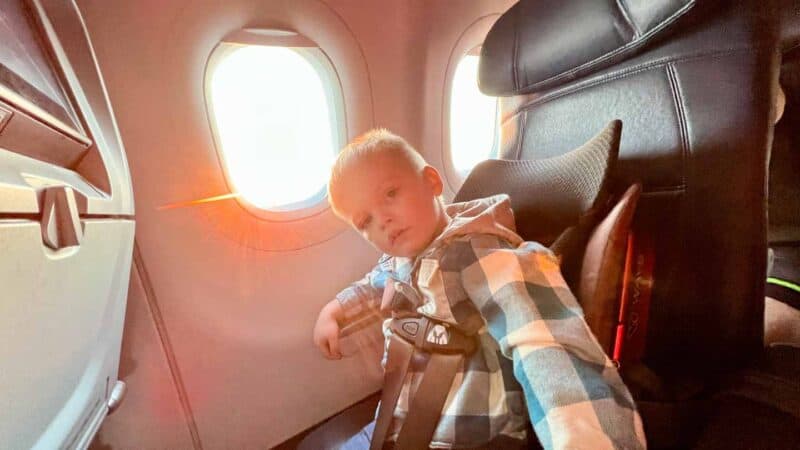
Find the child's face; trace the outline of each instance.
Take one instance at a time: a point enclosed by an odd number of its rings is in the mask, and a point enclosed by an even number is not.
[[[442,191],[442,181],[437,171],[429,165],[420,170],[414,169],[410,163],[399,157],[389,154],[378,154],[370,156],[348,168],[336,202],[341,217],[348,222],[379,250],[392,256],[413,257],[422,252],[447,224],[447,217],[438,198]]]

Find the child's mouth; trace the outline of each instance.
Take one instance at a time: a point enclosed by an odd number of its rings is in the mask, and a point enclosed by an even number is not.
[[[393,232],[390,236],[390,241],[391,245],[394,245],[399,238],[407,231],[407,227],[406,229],[402,229],[398,231]]]

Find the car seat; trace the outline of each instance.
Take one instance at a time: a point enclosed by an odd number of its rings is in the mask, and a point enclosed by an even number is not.
[[[482,46],[479,82],[484,93],[503,97],[501,159],[540,159],[560,154],[582,141],[600,124],[619,118],[625,125],[614,177],[618,191],[634,182],[642,182],[641,196],[632,227],[638,235],[651,242],[654,261],[648,326],[643,350],[641,379],[653,389],[635,392],[651,447],[725,448],[742,435],[717,431],[724,420],[715,420],[725,393],[741,398],[742,392],[761,392],[746,398],[784,414],[774,423],[796,423],[797,416],[788,412],[798,391],[794,384],[774,381],[778,393],[758,391],[765,383],[748,384],[748,370],[785,381],[793,369],[762,349],[767,231],[767,170],[773,133],[772,106],[783,56],[797,46],[797,1],[729,1],[698,4],[693,0],[621,1],[545,1],[521,0],[497,21]]]

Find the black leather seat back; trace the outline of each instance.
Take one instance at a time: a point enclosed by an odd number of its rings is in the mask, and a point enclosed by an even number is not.
[[[743,361],[762,346],[766,240],[766,195],[767,165],[772,132],[770,110],[780,66],[779,41],[768,2],[732,2],[728,5],[691,9],[693,1],[611,2],[606,18],[580,13],[581,8],[604,2],[563,1],[549,9],[545,2],[523,0],[498,21],[484,43],[480,72],[482,90],[511,97],[504,99],[501,159],[538,159],[556,156],[581,144],[611,119],[621,119],[624,125],[615,179],[620,189],[641,181],[643,190],[634,225],[637,230],[655,238],[655,277],[647,344],[647,361],[663,370],[675,365],[690,372]],[[573,29],[592,26],[600,19],[615,25],[595,40],[588,33],[579,46],[569,37]],[[568,60],[581,64],[577,70],[558,66],[562,51],[584,53]],[[660,34],[647,35],[649,40],[634,46],[638,38],[654,29]],[[611,45],[615,27],[620,29],[618,49]],[[495,68],[490,64],[509,56],[511,63]],[[560,21],[570,26],[551,27],[543,20]],[[576,18],[556,17],[560,9]]]
[[[785,106],[782,117],[775,127],[770,163],[769,192],[769,244],[774,245],[797,245],[800,241],[800,173],[800,99],[800,44],[792,50],[785,54],[783,59],[780,82],[785,95]]]

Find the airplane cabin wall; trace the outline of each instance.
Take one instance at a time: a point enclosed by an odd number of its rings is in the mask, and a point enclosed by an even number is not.
[[[254,216],[233,199],[168,210],[159,206],[230,193],[219,161],[207,116],[203,90],[205,64],[216,43],[229,32],[248,26],[292,28],[316,41],[331,59],[341,79],[347,111],[347,134],[349,139],[375,126],[384,126],[403,136],[448,177],[446,198],[451,198],[459,183],[447,161],[447,81],[460,54],[477,44],[494,19],[514,2],[509,0],[407,1],[298,0],[294,1],[235,0],[226,1],[77,0],[93,42],[127,152],[132,176],[137,216],[136,250],[119,378],[128,382],[129,393],[117,412],[107,418],[94,448],[266,448],[280,443],[376,391],[380,385],[380,341],[376,341],[361,355],[337,361],[325,361],[311,342],[311,331],[319,309],[349,282],[362,276],[374,264],[378,253],[326,211],[308,220],[269,222]]]

